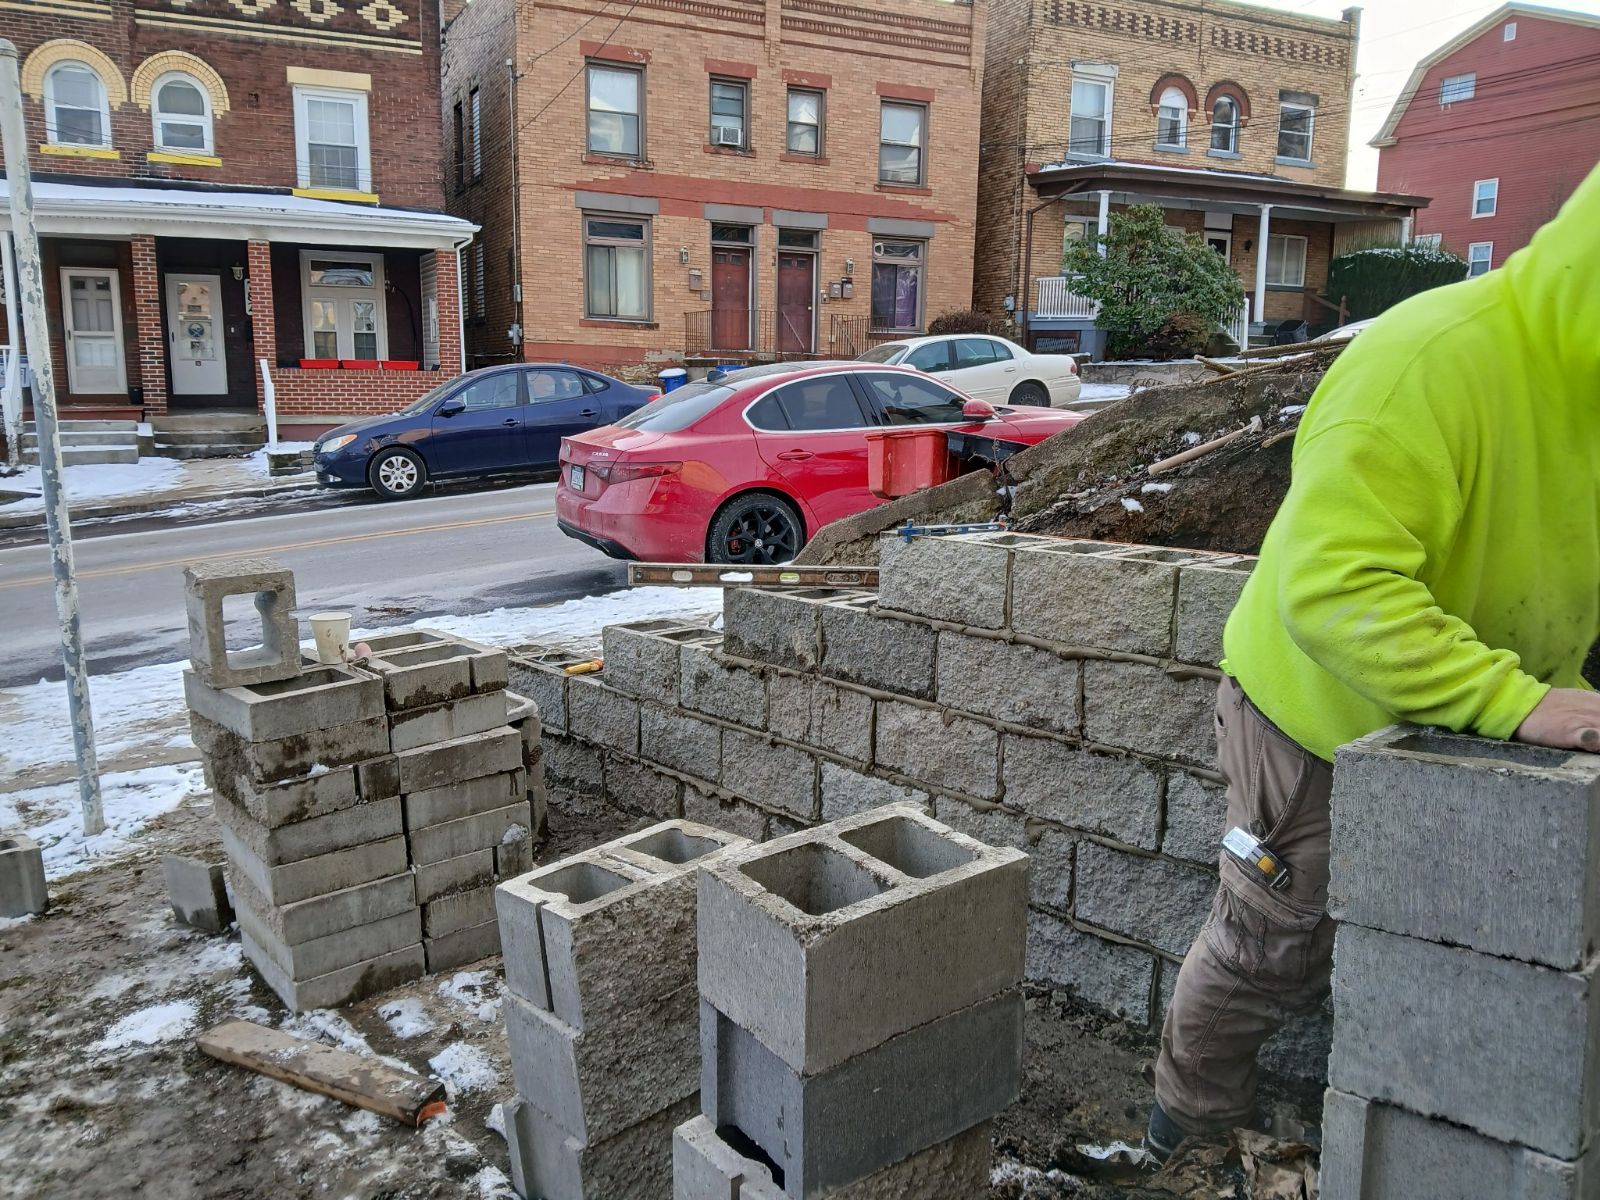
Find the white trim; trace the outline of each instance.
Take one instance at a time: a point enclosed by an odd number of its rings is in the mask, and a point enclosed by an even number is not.
[[[169,394],[175,396],[222,396],[228,394],[227,343],[222,294],[222,275],[218,272],[202,272],[174,271],[163,276],[166,330],[168,347]],[[211,313],[213,359],[209,374],[220,374],[221,388],[184,390],[179,388],[180,363],[196,361],[186,355],[178,355],[177,350],[183,334],[176,298],[177,290],[182,283],[204,281],[210,284],[213,307]],[[200,376],[200,372],[188,372],[190,381]]]
[[[70,392],[79,395],[127,395],[126,363],[126,345],[123,326],[119,270],[114,268],[74,267],[60,267],[63,338],[67,342],[65,353]],[[71,317],[71,298],[69,280],[73,275],[108,278],[111,284],[112,332],[116,350],[116,387],[108,389],[94,389],[80,386],[76,377],[75,362],[71,340],[74,332]]]
[[[1503,42],[1510,42],[1516,39],[1517,33],[1517,22],[1511,21],[1505,24],[1502,30],[1502,38]]]
[[[1470,243],[1467,249],[1467,261],[1469,269],[1467,278],[1472,278],[1487,273],[1493,269],[1493,241],[1488,241]],[[1484,270],[1479,272],[1473,270],[1475,263],[1474,252],[1482,247],[1486,252],[1483,258]]]
[[[1114,110],[1114,74],[1103,74],[1082,68],[1075,63],[1073,76],[1069,84],[1069,102],[1067,155],[1069,159],[1093,158],[1102,159],[1111,157]],[[1075,149],[1071,133],[1072,111],[1072,90],[1081,82],[1089,86],[1101,88],[1104,96],[1103,112],[1099,119],[1102,125],[1099,151]]]
[[[368,93],[364,91],[298,85],[293,88],[296,173],[299,187],[333,187],[367,193],[372,192],[371,161],[369,130]],[[311,179],[308,137],[309,116],[306,102],[313,99],[326,102],[350,104],[354,110],[353,120],[358,178],[356,187],[347,189],[343,185],[326,182],[314,183]]]
[[[1497,216],[1498,204],[1498,197],[1499,177],[1487,178],[1474,181],[1469,212],[1473,219]],[[1487,185],[1492,185],[1492,190],[1487,197],[1491,203],[1488,211],[1479,211],[1480,190]]]
[[[46,140],[50,145],[79,146],[105,149],[113,146],[113,141],[107,83],[92,65],[80,59],[67,58],[52,64],[46,71],[43,82]],[[80,70],[90,75],[95,81],[98,88],[99,114],[101,125],[101,139],[97,142],[66,142],[59,138],[56,118],[55,79],[64,69]],[[89,111],[81,106],[72,106],[72,111]]]
[[[388,358],[386,299],[383,253],[378,252],[358,253],[301,249],[300,254],[300,275],[304,358],[326,357],[315,352],[311,316],[311,303],[314,298],[337,301],[361,299],[375,301],[377,344],[377,360]],[[312,260],[366,263],[374,273],[371,287],[333,286],[313,287],[309,280],[310,264]],[[353,326],[345,324],[348,314],[341,310],[336,321],[337,359],[355,359]]]
[[[1275,140],[1275,159],[1281,162],[1309,164],[1314,161],[1314,143],[1316,123],[1316,106],[1281,100],[1278,105],[1279,117]],[[1307,114],[1306,145],[1306,153],[1302,156],[1287,154],[1283,152],[1284,117],[1286,112],[1291,111]]]
[[[182,70],[169,70],[158,76],[152,84],[150,92],[150,109],[152,124],[152,145],[156,150],[170,153],[214,155],[214,123],[212,97],[208,88],[194,75]],[[197,90],[201,98],[203,111],[201,115],[183,114],[163,115],[160,106],[160,97],[162,86],[175,81],[186,82]],[[181,124],[197,124],[202,127],[204,144],[200,147],[167,146],[162,140],[163,121]]]
[[[1462,102],[1474,98],[1477,74],[1474,70],[1441,79],[1438,90],[1438,99],[1441,108],[1446,108],[1453,104]],[[1452,96],[1447,94],[1453,88],[1458,94]]]
[[[1266,258],[1268,266],[1264,276],[1267,288],[1304,288],[1308,249],[1308,238],[1302,235],[1282,234],[1270,234],[1266,241]],[[1285,251],[1289,242],[1299,242],[1298,269],[1299,279],[1292,282],[1286,279],[1273,280],[1270,276],[1270,243],[1275,240],[1280,240],[1286,243]],[[1287,256],[1283,262],[1288,262]]]
[[[1167,87],[1158,98],[1155,150],[1184,150],[1188,149],[1187,138],[1189,130],[1187,97],[1177,87]],[[1177,111],[1178,138],[1173,141],[1161,141],[1162,113],[1169,108]]]

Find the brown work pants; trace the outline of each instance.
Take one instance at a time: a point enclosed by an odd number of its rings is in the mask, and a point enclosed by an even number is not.
[[[1215,718],[1219,766],[1227,784],[1227,828],[1241,827],[1253,833],[1289,866],[1289,885],[1273,891],[1255,882],[1223,851],[1220,883],[1208,920],[1185,958],[1165,1020],[1155,1078],[1156,1098],[1165,1112],[1188,1133],[1205,1133],[1250,1122],[1255,1114],[1258,1049],[1292,1015],[1317,1005],[1327,993],[1331,974],[1334,922],[1325,914],[1329,865],[1331,765],[1293,742],[1253,707],[1234,680],[1225,678],[1219,689]]]

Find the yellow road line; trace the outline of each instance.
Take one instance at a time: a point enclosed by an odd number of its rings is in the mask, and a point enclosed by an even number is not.
[[[480,519],[438,523],[401,529],[358,533],[213,554],[191,555],[180,558],[77,571],[77,580],[120,576],[180,566],[216,558],[252,557],[380,539],[512,523],[554,515],[554,509]],[[43,575],[0,583],[0,591],[42,585],[53,585],[53,575]]]

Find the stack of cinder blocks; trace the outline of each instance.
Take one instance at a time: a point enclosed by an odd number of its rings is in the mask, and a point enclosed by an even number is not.
[[[505,1121],[514,1186],[528,1200],[662,1200],[671,1190],[671,1131],[694,1113],[699,1077],[696,975],[696,869],[746,845],[746,839],[691,822],[670,820],[501,884],[496,893],[508,991],[504,1009],[518,1098],[510,1105]]]
[[[1337,756],[1333,802],[1331,911],[1338,920],[1334,980],[1335,1027],[1324,1119],[1322,1200],[1450,1200],[1466,1197],[1578,1200],[1600,1190],[1594,1146],[1600,1126],[1600,987],[1595,986],[1600,925],[1600,757],[1396,726],[1343,747]]]
[[[674,1150],[675,1200],[757,1200],[845,1195],[860,1200],[914,1195],[925,1200],[968,1200],[987,1191],[991,1150],[987,1123],[1020,1091],[1028,857],[1015,849],[993,849],[929,818],[913,806],[894,806],[732,853],[699,871],[699,958],[702,1115],[678,1128]]]

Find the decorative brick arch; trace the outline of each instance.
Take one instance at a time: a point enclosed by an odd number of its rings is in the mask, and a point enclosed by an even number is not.
[[[218,72],[202,59],[192,54],[176,50],[160,52],[144,60],[135,70],[131,78],[131,99],[142,109],[149,110],[152,102],[152,90],[157,79],[169,72],[180,72],[191,77],[209,93],[213,116],[222,116],[230,107],[226,85]]]
[[[1170,88],[1175,88],[1184,95],[1188,111],[1192,113],[1198,110],[1198,97],[1195,87],[1188,78],[1178,73],[1168,73],[1161,76],[1156,82],[1150,94],[1150,103],[1153,114],[1159,107],[1162,94]]]
[[[1225,97],[1232,99],[1238,108],[1241,125],[1247,123],[1250,117],[1250,104],[1248,95],[1241,85],[1231,80],[1224,80],[1216,83],[1209,89],[1205,101],[1206,118],[1209,121],[1218,99]]]
[[[42,103],[44,96],[44,81],[49,69],[62,62],[73,61],[82,62],[97,73],[105,89],[109,108],[114,110],[128,102],[128,88],[122,74],[111,58],[90,44],[72,39],[57,39],[40,44],[28,57],[21,70],[21,83],[24,92]]]

